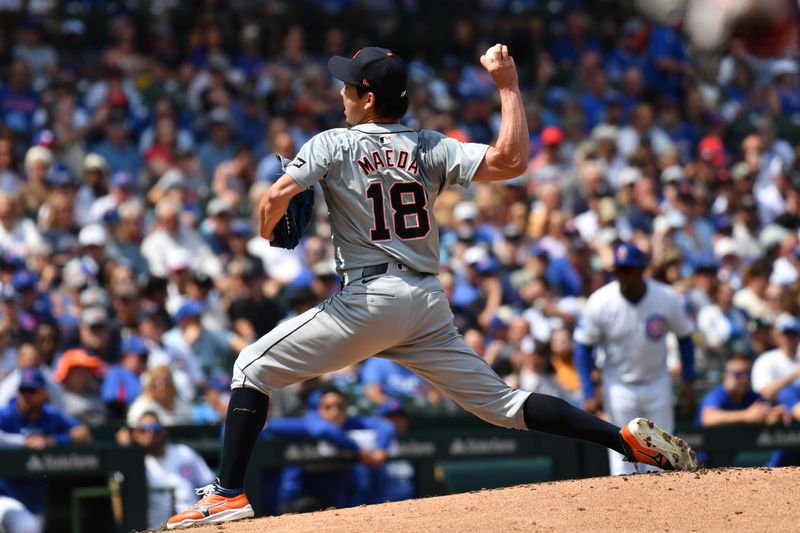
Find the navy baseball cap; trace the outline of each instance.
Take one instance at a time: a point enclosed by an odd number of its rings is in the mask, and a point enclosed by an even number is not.
[[[236,220],[232,222],[230,230],[232,235],[238,237],[244,237],[248,238],[253,236],[254,232],[252,227],[248,221],[244,220]]]
[[[787,313],[782,313],[777,319],[775,326],[778,331],[783,334],[790,333],[800,335],[800,321],[794,316]]]
[[[52,186],[64,186],[68,185],[77,186],[78,182],[77,178],[69,166],[63,163],[57,162],[49,170],[46,177],[46,181]]]
[[[698,272],[702,271],[707,272],[715,272],[719,269],[719,264],[713,256],[708,254],[700,254],[692,259],[692,267],[694,272]]]
[[[405,96],[407,83],[407,71],[405,63],[401,58],[388,49],[376,47],[367,47],[356,52],[352,59],[341,56],[333,56],[328,63],[328,69],[333,76],[344,82],[360,86],[372,92],[400,97]]]
[[[111,178],[111,186],[118,188],[132,188],[134,184],[134,180],[130,173],[123,171],[117,171]]]
[[[11,252],[6,251],[0,258],[0,268],[7,268],[16,271],[25,266],[25,260],[21,257]]]
[[[207,388],[221,392],[230,391],[231,381],[224,373],[215,373],[208,379],[207,384]]]
[[[500,267],[500,263],[496,259],[492,257],[487,257],[472,265],[476,272],[480,275],[490,275],[494,274],[498,272]]]
[[[36,288],[37,279],[31,272],[26,269],[16,271],[12,280],[13,286],[16,291],[22,291],[28,289]]]
[[[25,389],[32,390],[40,390],[46,388],[46,383],[44,375],[38,368],[25,368],[20,371],[20,381],[18,389],[21,390]]]
[[[547,250],[543,247],[538,244],[532,246],[530,251],[532,256],[538,257],[540,258],[549,259],[549,254]]]
[[[614,267],[629,267],[644,268],[647,264],[647,259],[644,253],[634,245],[629,243],[623,243],[616,247],[614,254]]]

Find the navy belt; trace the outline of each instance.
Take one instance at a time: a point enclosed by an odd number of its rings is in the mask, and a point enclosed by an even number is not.
[[[381,275],[387,273],[389,265],[387,262],[382,264],[365,267],[362,269],[360,275],[347,280],[347,285],[357,280],[372,276]]]
[[[366,267],[362,269],[362,278],[371,276],[385,274],[388,270],[388,263],[384,263],[382,264]]]

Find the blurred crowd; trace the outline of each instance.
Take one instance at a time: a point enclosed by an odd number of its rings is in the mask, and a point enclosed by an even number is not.
[[[133,427],[145,414],[165,425],[222,421],[232,365],[238,351],[288,317],[301,313],[339,290],[324,199],[319,195],[311,230],[295,251],[273,249],[255,234],[254,204],[281,170],[276,154],[291,158],[314,133],[344,124],[338,85],[324,67],[331,54],[349,55],[367,43],[390,47],[406,60],[410,73],[408,126],[438,130],[462,141],[491,143],[499,125],[499,104],[493,83],[477,59],[495,41],[507,42],[519,70],[530,133],[531,156],[527,173],[505,183],[444,191],[434,209],[441,228],[441,275],[459,326],[470,346],[512,385],[580,402],[580,382],[572,360],[572,332],[587,296],[608,281],[614,243],[631,241],[649,255],[648,275],[677,289],[695,322],[698,376],[712,387],[728,379],[730,357],[749,363],[779,351],[757,391],[770,401],[800,376],[797,352],[800,306],[800,81],[797,57],[755,58],[734,38],[713,76],[696,72],[680,28],[652,25],[636,16],[629,2],[508,0],[367,2],[358,0],[152,2],[43,1],[0,3],[0,401],[0,406],[18,401],[30,368],[41,370],[51,406],[88,426],[126,420]],[[390,361],[372,360],[278,393],[270,405],[274,416],[302,416],[319,382],[336,385],[349,399],[350,413],[380,413],[392,404],[433,413],[457,409],[417,376]],[[760,408],[750,419],[776,417]],[[672,368],[679,375],[677,347]]]

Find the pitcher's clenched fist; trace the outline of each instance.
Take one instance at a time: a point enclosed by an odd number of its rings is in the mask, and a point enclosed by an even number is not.
[[[516,88],[518,84],[517,72],[513,58],[509,55],[508,46],[498,43],[488,49],[480,58],[480,62],[492,77],[495,83],[499,89],[510,88]]]

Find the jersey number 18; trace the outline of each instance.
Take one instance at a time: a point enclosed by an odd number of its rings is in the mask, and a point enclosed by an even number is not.
[[[416,182],[399,182],[391,185],[389,189],[389,197],[390,205],[393,211],[393,220],[394,232],[400,240],[406,240],[424,238],[429,232],[431,228],[428,212],[426,208],[427,200],[423,186]],[[367,188],[366,195],[372,203],[374,224],[370,232],[370,240],[375,241],[383,241],[392,240],[391,232],[386,222],[383,189],[383,182],[375,181]]]

